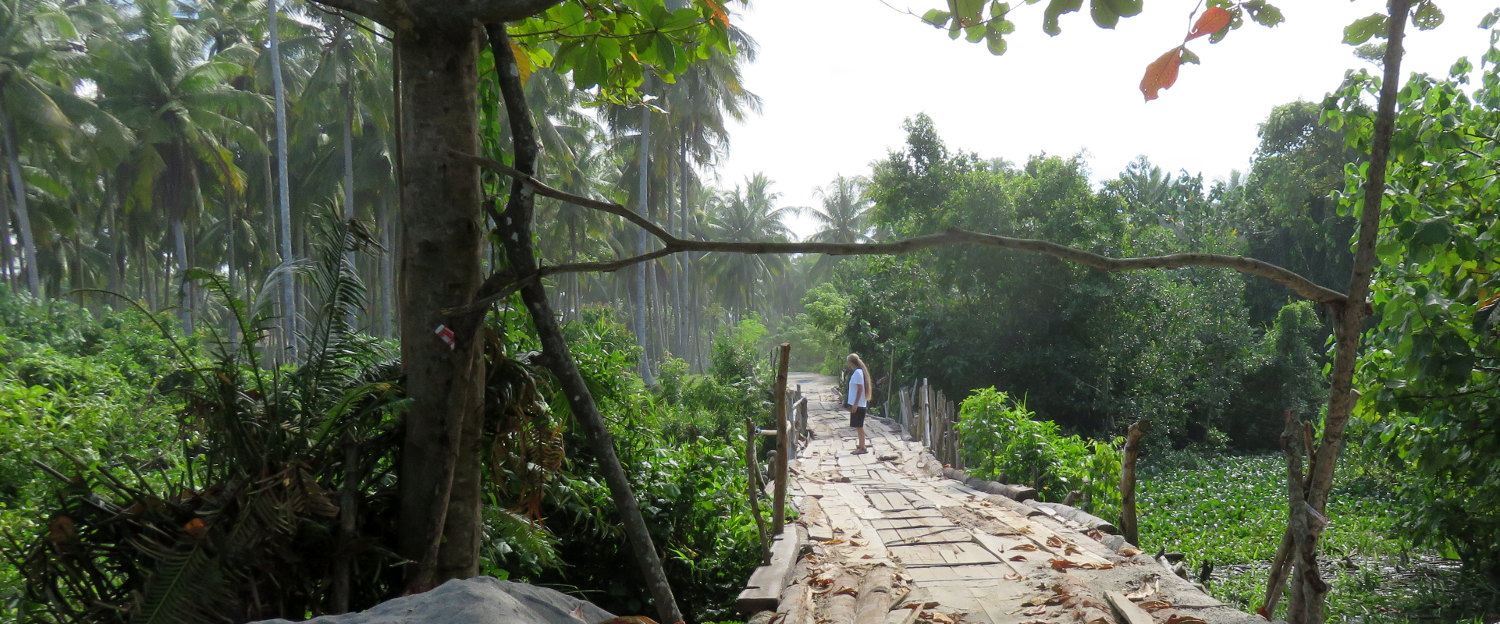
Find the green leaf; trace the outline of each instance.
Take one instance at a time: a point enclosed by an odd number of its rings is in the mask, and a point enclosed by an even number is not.
[[[1003,39],[1003,35],[999,29],[992,25],[985,34],[985,39],[988,50],[995,56],[1000,56],[1006,53],[1007,47],[1007,42]]]
[[[1416,7],[1413,16],[1413,24],[1421,31],[1431,30],[1441,25],[1444,20],[1444,14],[1435,4],[1432,0],[1422,0]]]
[[[1498,8],[1493,11],[1482,18],[1478,28],[1488,29],[1493,27],[1496,23],[1500,23],[1500,8]]]
[[[1344,44],[1355,45],[1363,44],[1371,38],[1387,30],[1387,16],[1380,14],[1374,14],[1359,19],[1345,27],[1343,40]]]
[[[1272,27],[1276,26],[1285,21],[1283,14],[1277,7],[1263,4],[1256,8],[1249,8],[1252,19],[1263,26]]]
[[[1444,217],[1437,217],[1423,222],[1416,230],[1412,236],[1411,243],[1416,246],[1431,246],[1443,244],[1447,244],[1452,235],[1452,227]]]
[[[1122,17],[1131,17],[1139,14],[1143,8],[1143,0],[1111,0],[1110,3],[1115,12]]]
[[[965,39],[971,43],[977,43],[985,38],[989,29],[983,25],[969,26],[964,28]]]
[[[933,9],[926,12],[922,17],[923,21],[938,28],[943,28],[952,16],[949,12],[936,9]]]
[[[1090,14],[1093,20],[1099,28],[1112,29],[1117,25],[1120,16],[1116,13],[1109,0],[1090,0]]]
[[[1183,46],[1180,61],[1182,64],[1189,63],[1201,65],[1201,58],[1195,53]]]
[[[1051,0],[1044,11],[1043,31],[1054,37],[1060,34],[1059,17],[1063,14],[1077,11],[1081,9],[1083,0]]]

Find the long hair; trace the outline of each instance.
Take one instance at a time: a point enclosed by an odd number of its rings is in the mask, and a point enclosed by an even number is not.
[[[873,398],[873,392],[872,377],[865,364],[857,353],[852,353],[847,356],[847,362],[854,365],[863,372],[864,399],[868,401]]]

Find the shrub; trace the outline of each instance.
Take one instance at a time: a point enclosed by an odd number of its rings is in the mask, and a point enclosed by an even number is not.
[[[1119,506],[1120,453],[1116,443],[1086,440],[1076,435],[1063,435],[1055,422],[1036,419],[1023,400],[1017,401],[1006,393],[991,387],[977,390],[962,402],[957,425],[965,461],[971,474],[980,478],[1022,483],[1035,487],[1043,500],[1061,500],[1072,490],[1079,490],[1084,496],[1082,506],[1096,514],[1117,515]]]

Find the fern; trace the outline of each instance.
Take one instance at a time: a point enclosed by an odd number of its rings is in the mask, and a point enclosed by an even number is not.
[[[226,616],[227,606],[238,602],[234,586],[238,579],[231,579],[229,570],[214,559],[206,539],[196,539],[169,548],[142,537],[131,541],[141,554],[153,560],[154,568],[147,576],[139,602],[131,611],[131,624],[186,624],[213,621],[229,622],[233,619]]]

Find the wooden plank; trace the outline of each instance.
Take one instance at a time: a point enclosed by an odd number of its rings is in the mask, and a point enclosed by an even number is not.
[[[1150,614],[1130,600],[1120,591],[1108,591],[1105,596],[1123,624],[1154,624],[1154,620]]]
[[[757,567],[752,573],[744,589],[739,595],[736,602],[739,611],[746,614],[776,609],[783,591],[790,581],[802,540],[802,529],[796,531],[783,533],[774,539],[771,546],[771,559],[767,565]]]

